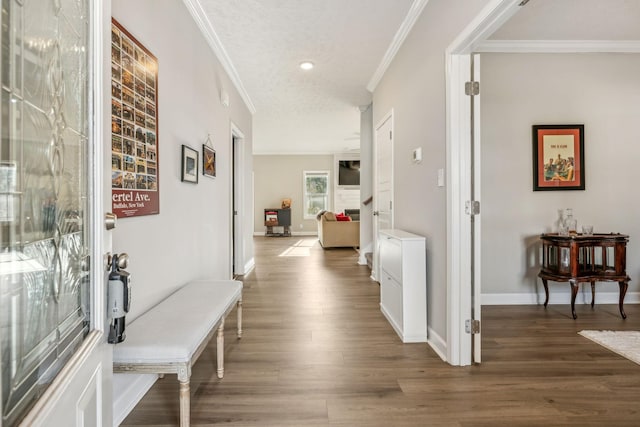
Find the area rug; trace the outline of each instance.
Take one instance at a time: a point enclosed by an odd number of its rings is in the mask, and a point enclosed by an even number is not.
[[[640,365],[640,331],[608,331],[584,330],[578,333],[579,334],[630,360]]]

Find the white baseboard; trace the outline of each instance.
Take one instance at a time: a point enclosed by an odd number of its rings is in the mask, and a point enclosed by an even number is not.
[[[362,248],[361,246],[360,250],[360,254],[358,264],[361,265],[367,265],[367,261],[365,255],[369,252],[373,252],[372,244],[371,243],[366,246],[367,247]]]
[[[545,298],[544,292],[539,293],[511,293],[489,294],[482,294],[481,300],[483,305],[539,305],[544,304]],[[619,299],[619,292],[603,292],[596,288],[596,293],[595,300],[596,304],[617,304]],[[549,297],[549,305],[562,304],[571,304],[571,293],[567,284],[567,289],[563,292],[550,292]],[[591,292],[590,287],[582,285],[576,298],[576,304],[591,304]],[[624,304],[640,304],[640,292],[628,292],[625,297]]]
[[[116,427],[120,425],[146,393],[153,385],[158,378],[158,375],[152,374],[113,374],[113,426]]]
[[[447,362],[447,356],[446,358],[447,350],[447,345],[445,340],[435,332],[432,328],[428,328],[428,343],[430,347],[434,350],[443,361]]]
[[[254,269],[255,265],[255,258],[253,257],[245,264],[243,274],[244,275],[248,274]]]

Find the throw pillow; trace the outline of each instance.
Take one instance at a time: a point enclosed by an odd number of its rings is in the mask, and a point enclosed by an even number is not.
[[[326,221],[336,221],[336,215],[332,212],[325,212],[324,217]]]

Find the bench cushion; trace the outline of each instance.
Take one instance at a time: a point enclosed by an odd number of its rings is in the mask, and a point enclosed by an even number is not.
[[[114,346],[113,363],[173,363],[189,362],[193,354],[221,319],[242,296],[242,282],[231,280],[210,281],[204,280],[190,282],[126,326],[124,342]]]

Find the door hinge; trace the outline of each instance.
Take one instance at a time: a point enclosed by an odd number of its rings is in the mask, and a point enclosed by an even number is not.
[[[471,215],[471,216],[480,214],[480,202],[478,201],[466,201],[465,204],[465,212],[467,215]]]
[[[468,319],[465,322],[465,332],[469,334],[479,334],[480,332],[480,320]]]
[[[389,134],[389,138],[391,141],[392,137],[392,131],[390,131]]]
[[[470,82],[465,82],[465,94],[469,96],[475,96],[480,94],[480,89],[479,82],[475,81],[468,81]]]

